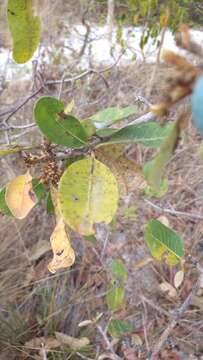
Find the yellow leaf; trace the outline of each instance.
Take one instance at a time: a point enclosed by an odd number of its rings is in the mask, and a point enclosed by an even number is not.
[[[118,197],[118,191],[116,179],[109,168],[93,157],[91,157],[77,161],[70,165],[64,173],[60,180],[59,187],[60,210],[65,222],[73,229],[83,235],[92,235],[95,231],[94,224],[103,222],[107,224],[111,222],[117,209]]]
[[[65,229],[65,224],[61,216],[59,205],[59,199],[58,190],[52,186],[51,189],[51,195],[54,208],[56,217],[56,225],[54,230],[51,236],[50,240],[53,253],[53,257],[52,261],[48,265],[48,270],[54,274],[58,269],[69,267],[74,263],[75,259],[75,254],[73,249],[72,249],[69,237]]]
[[[5,197],[6,203],[11,212],[13,216],[19,219],[24,219],[27,215],[35,205],[37,201],[35,194],[32,187],[32,177],[28,171],[26,174],[18,176],[9,183],[6,188],[6,192]]]
[[[74,99],[72,99],[71,102],[66,105],[64,111],[65,114],[70,114],[72,111],[75,105]]]
[[[65,230],[65,225],[62,218],[57,222],[57,223],[55,228],[51,236],[50,240],[53,253],[53,257],[52,261],[48,264],[48,270],[53,273],[55,273],[58,269],[70,267],[74,263],[75,259],[75,254],[73,249],[71,246],[70,240],[68,235]]]

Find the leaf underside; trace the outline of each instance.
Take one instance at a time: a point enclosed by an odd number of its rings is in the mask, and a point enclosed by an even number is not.
[[[8,23],[10,31],[12,36],[13,42],[13,57],[16,62],[21,64],[25,63],[30,59],[31,59],[37,47],[40,40],[41,29],[40,18],[36,16],[33,16],[32,4],[32,0],[8,0],[7,13]]]

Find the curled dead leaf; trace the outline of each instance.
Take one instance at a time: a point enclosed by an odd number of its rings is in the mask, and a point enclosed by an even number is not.
[[[50,240],[53,253],[53,257],[52,261],[48,264],[48,270],[53,273],[55,273],[58,269],[70,267],[74,263],[75,259],[75,254],[73,249],[71,246],[70,240],[68,235],[65,230],[65,225],[62,219],[63,218],[61,218],[56,225],[56,226],[51,236]]]
[[[5,197],[6,203],[11,212],[13,216],[19,219],[21,219],[25,218],[37,202],[37,200],[34,192],[32,186],[32,177],[29,172],[28,170],[25,174],[21,175],[10,181],[6,188],[6,192]]]

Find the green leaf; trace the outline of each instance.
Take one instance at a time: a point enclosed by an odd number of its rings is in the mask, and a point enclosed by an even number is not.
[[[127,219],[135,220],[137,216],[137,207],[135,206],[131,206],[124,208],[124,218]]]
[[[46,191],[45,186],[40,182],[41,181],[35,178],[33,178],[32,181],[32,187],[39,202],[40,201],[46,196]]]
[[[82,235],[90,235],[95,233],[94,224],[103,222],[107,224],[110,223],[117,209],[118,197],[118,189],[116,179],[108,167],[93,157],[89,157],[75,162],[67,168],[60,180],[59,185],[59,202],[62,216],[68,225]]]
[[[90,235],[88,236],[84,236],[85,240],[95,245],[97,242],[97,240],[95,236],[94,235]]]
[[[6,187],[5,187],[1,189],[0,190],[0,213],[1,213],[8,216],[13,216],[11,212],[6,203],[5,199]]]
[[[96,130],[100,130],[105,128],[131,115],[134,115],[137,111],[137,107],[133,106],[127,106],[129,107],[122,108],[114,107],[110,107],[98,112],[87,119],[83,120],[82,123],[87,131],[89,136],[93,135],[96,131]]]
[[[112,283],[108,284],[107,291],[106,299],[107,303],[108,309],[112,311],[115,311],[121,308],[123,304],[125,295],[125,291],[124,286],[118,285],[120,286],[116,286],[113,281]]]
[[[143,195],[147,196],[148,197],[153,197],[160,198],[164,196],[165,196],[168,191],[168,180],[166,179],[164,179],[161,183],[159,190],[157,190],[148,185],[143,190]]]
[[[169,133],[161,147],[159,152],[151,162],[150,162],[147,175],[146,177],[149,184],[154,190],[159,191],[160,191],[161,184],[164,173],[165,168],[177,144],[178,139],[180,134],[180,127],[178,122],[177,122],[175,123],[174,123]]]
[[[7,15],[9,28],[12,36],[13,42],[13,59],[18,63],[22,64],[27,62],[33,55],[37,47],[40,40],[41,27],[40,22],[40,18],[36,16],[33,16],[32,4],[32,0],[8,0],[7,11]]]
[[[127,334],[132,333],[134,329],[132,324],[128,322],[123,320],[114,319],[110,321],[108,327],[108,332],[113,338],[117,338],[118,339],[122,337]]]
[[[34,114],[35,120],[38,126],[42,132],[48,139],[52,141],[56,144],[75,148],[80,147],[86,145],[86,134],[84,129],[79,120],[74,117],[70,115],[66,115],[63,111],[64,111],[64,104],[60,101],[52,97],[41,97],[35,105],[34,110]]]
[[[46,208],[47,214],[54,214],[54,206],[52,200],[51,194],[49,191],[47,198],[47,203]]]
[[[157,220],[151,220],[147,225],[145,231],[144,237],[147,244],[152,255],[156,260],[160,261],[165,254],[166,256],[166,261],[169,265],[173,265],[177,264],[179,260],[183,257],[184,251],[182,239],[180,237],[177,233],[163,224]]]
[[[117,133],[117,129],[109,128],[104,128],[106,129],[102,129],[97,131],[96,132],[95,134],[100,137],[107,137],[112,136],[116,131]]]
[[[89,120],[93,123],[95,127],[99,129],[107,127],[131,115],[134,115],[137,111],[137,107],[133,106],[129,106],[124,108],[112,107],[107,108],[104,110],[100,111],[97,113],[91,116],[88,120]]]
[[[111,268],[112,273],[115,277],[116,279],[121,281],[125,281],[127,277],[127,272],[124,264],[122,260],[118,259],[116,259],[112,261]]]
[[[98,147],[105,145],[120,143],[140,143],[147,147],[155,148],[160,147],[163,142],[166,138],[169,133],[171,128],[171,124],[161,125],[155,122],[147,122],[149,123],[134,124],[124,127],[116,132],[111,136],[109,140],[98,145]]]

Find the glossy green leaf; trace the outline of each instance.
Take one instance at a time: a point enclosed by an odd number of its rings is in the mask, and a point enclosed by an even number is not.
[[[39,202],[40,201],[46,196],[46,191],[45,187],[38,179],[34,178],[32,180],[32,187],[35,194]]]
[[[8,216],[12,216],[12,214],[6,203],[5,199],[6,187],[5,187],[1,189],[0,190],[0,213],[1,213]]]
[[[103,222],[107,224],[110,223],[117,209],[118,197],[118,189],[116,179],[108,167],[93,157],[90,157],[85,159],[75,162],[67,168],[60,180],[59,185],[59,195],[60,207],[63,218],[70,227],[83,235],[90,235],[95,233],[94,224]]]
[[[160,123],[152,122],[147,122],[149,123],[134,124],[124,127],[113,134],[107,141],[98,145],[100,146],[119,143],[140,143],[147,147],[155,148],[160,147],[165,140],[171,129],[171,124],[163,125],[158,124]]]
[[[41,30],[40,19],[39,17],[33,15],[32,0],[8,0],[7,11],[7,15],[9,28],[12,36],[13,42],[13,59],[18,63],[26,63],[33,55],[39,43]]]
[[[182,258],[184,253],[183,242],[179,235],[173,230],[169,228],[157,220],[151,220],[147,225],[145,229],[145,235],[144,233],[145,240],[152,255],[156,260],[161,261],[164,255],[168,264],[173,265],[177,264],[180,259]]]
[[[133,106],[129,106],[124,108],[114,107],[110,107],[98,112],[87,119],[83,120],[82,122],[84,126],[87,131],[89,136],[93,135],[96,131],[96,130],[100,130],[105,128],[131,115],[134,115],[137,111],[137,107]]]
[[[113,282],[108,285],[106,298],[107,304],[109,310],[114,311],[119,310],[122,306],[124,301],[125,295],[125,291],[124,286],[120,285],[118,286],[113,283],[115,282]]]
[[[80,147],[86,145],[86,134],[84,129],[79,120],[74,117],[70,115],[66,115],[63,111],[64,111],[64,104],[60,101],[53,97],[41,97],[35,105],[34,110],[34,114],[35,120],[38,126],[44,135],[50,140],[56,144],[75,148]]]
[[[132,333],[134,329],[132,324],[124,320],[114,319],[112,319],[109,323],[108,328],[108,332],[113,338],[117,338],[118,339],[124,336],[124,335]]]
[[[122,260],[120,259],[115,259],[112,261],[111,268],[112,274],[114,275],[116,279],[121,281],[125,281],[125,280],[127,277],[127,272],[124,264]]]

